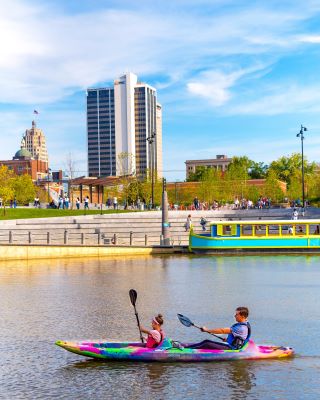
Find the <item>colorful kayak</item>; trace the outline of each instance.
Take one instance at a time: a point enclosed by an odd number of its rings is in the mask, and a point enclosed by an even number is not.
[[[294,355],[294,350],[288,347],[264,346],[258,346],[251,340],[240,350],[223,350],[175,348],[171,346],[169,341],[165,340],[163,344],[154,349],[143,347],[141,343],[133,343],[125,342],[117,343],[107,342],[103,343],[95,342],[76,342],[56,341],[57,345],[69,351],[83,356],[106,360],[141,361],[180,362],[206,362],[210,361],[264,359],[288,357]]]

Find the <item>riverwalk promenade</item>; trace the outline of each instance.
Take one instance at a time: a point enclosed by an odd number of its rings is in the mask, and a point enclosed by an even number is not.
[[[162,246],[161,225],[161,211],[138,212],[100,215],[86,215],[74,217],[40,218],[0,221],[0,259],[16,259],[64,257],[69,257],[129,255],[144,255],[164,253],[187,252],[189,234],[185,228],[185,222],[190,213],[195,231],[201,231],[200,218],[205,218],[208,222],[220,220],[228,220],[291,219],[292,215],[292,209],[272,208],[266,209],[237,210],[227,209],[203,211],[169,211],[170,235],[170,246]],[[320,208],[308,208],[303,218],[320,218]]]

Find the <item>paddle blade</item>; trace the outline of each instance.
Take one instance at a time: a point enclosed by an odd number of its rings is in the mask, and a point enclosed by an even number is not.
[[[132,289],[130,289],[129,292],[130,300],[132,305],[135,306],[137,298],[137,294],[136,290]]]
[[[181,314],[177,314],[179,320],[184,326],[189,327],[194,325],[191,321],[190,319],[185,316]]]

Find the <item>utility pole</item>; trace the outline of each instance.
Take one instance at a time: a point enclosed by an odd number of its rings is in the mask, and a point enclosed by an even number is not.
[[[156,132],[154,130],[153,132],[146,140],[149,144],[150,167],[151,169],[151,208],[154,209],[154,164],[155,156],[154,151],[155,147],[154,145],[156,136]]]
[[[163,178],[162,197],[162,231],[163,241],[162,245],[167,246],[171,245],[170,244],[170,225],[168,219],[168,200],[166,188],[166,180],[167,179]]]
[[[301,138],[301,148],[302,166],[302,203],[303,211],[305,208],[305,194],[304,175],[304,159],[303,142],[304,138],[303,134],[306,130],[307,132],[307,128],[301,125],[301,127],[300,131],[296,136]]]
[[[47,170],[47,178],[48,188],[47,186],[48,194],[48,204],[50,204],[50,187],[49,189],[50,175],[51,170],[49,167]]]

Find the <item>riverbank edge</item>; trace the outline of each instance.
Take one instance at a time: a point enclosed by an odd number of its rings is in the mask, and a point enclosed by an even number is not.
[[[94,257],[136,256],[157,255],[188,253],[188,246],[151,246],[147,247],[133,246],[88,246],[52,245],[48,246],[44,245],[0,245],[0,261],[13,260],[45,259],[58,258],[71,258]]]

